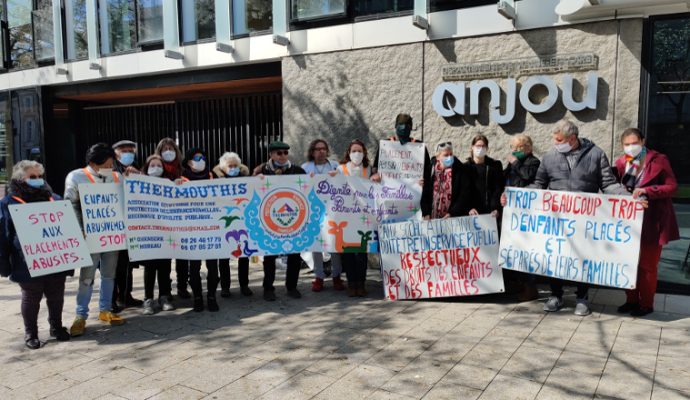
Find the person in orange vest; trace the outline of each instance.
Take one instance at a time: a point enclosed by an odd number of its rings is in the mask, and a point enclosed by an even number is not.
[[[70,329],[70,335],[79,336],[84,333],[93,287],[96,269],[100,270],[99,311],[98,319],[111,325],[120,325],[124,324],[124,319],[112,311],[112,297],[114,289],[118,255],[118,251],[91,254],[94,265],[80,269],[77,297],[76,317]],[[122,176],[113,170],[115,153],[111,146],[105,143],[99,143],[90,147],[86,154],[86,167],[74,170],[66,176],[64,198],[71,201],[80,225],[83,225],[79,189],[79,184],[122,183]]]
[[[48,308],[48,318],[50,326],[50,336],[54,337],[59,341],[68,341],[70,336],[67,330],[62,324],[62,314],[64,302],[65,276],[72,275],[74,271],[69,271],[36,277],[31,277],[21,249],[21,244],[18,239],[9,210],[9,205],[60,200],[59,196],[54,194],[43,178],[44,174],[44,167],[36,161],[22,160],[14,166],[11,180],[9,184],[9,192],[0,202],[0,275],[20,285],[22,297],[21,306],[25,334],[24,338],[26,346],[31,349],[37,349],[41,347],[41,343],[38,337],[38,327],[37,323],[41,300],[45,295]]]

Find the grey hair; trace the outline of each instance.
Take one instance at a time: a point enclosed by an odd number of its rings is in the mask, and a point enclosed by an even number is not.
[[[28,169],[37,168],[39,169],[41,175],[45,173],[44,166],[40,163],[36,161],[30,160],[23,160],[15,164],[13,168],[12,173],[11,180],[24,180],[26,176],[26,172]]]
[[[563,119],[558,121],[552,131],[552,134],[561,134],[565,137],[569,137],[572,135],[579,136],[579,129],[574,123],[567,119]]]
[[[233,152],[225,152],[219,159],[219,164],[225,164],[231,161],[236,161],[239,166],[242,163],[241,159],[237,153]]]

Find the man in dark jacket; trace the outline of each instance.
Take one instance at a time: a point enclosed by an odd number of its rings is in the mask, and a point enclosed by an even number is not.
[[[603,150],[587,139],[579,137],[579,131],[576,125],[565,119],[558,122],[553,131],[553,138],[554,148],[545,154],[537,172],[535,182],[527,187],[531,188],[578,192],[595,193],[601,191],[607,194],[628,194],[625,188],[617,182],[612,170],[608,159]],[[548,312],[558,311],[563,305],[563,280],[551,279],[551,294],[544,306],[544,310]],[[589,315],[590,311],[587,294],[589,285],[585,283],[577,283],[575,315],[582,316]]]
[[[273,141],[268,147],[270,159],[265,163],[258,166],[254,169],[253,175],[262,177],[265,175],[290,175],[305,174],[305,171],[300,167],[291,163],[288,157],[290,146],[280,141]],[[301,262],[300,254],[290,254],[287,256],[286,285],[288,296],[296,299],[301,298],[301,294],[297,288],[299,274]],[[264,290],[263,296],[266,301],[276,301],[275,290],[273,284],[275,280],[276,262],[276,256],[264,256],[263,266],[264,272],[263,286]]]
[[[413,125],[412,117],[408,114],[401,114],[403,113],[397,115],[395,123],[396,135],[388,138],[388,140],[394,141],[398,141],[403,145],[410,143],[422,143],[424,142],[411,137],[411,132]],[[431,170],[431,166],[429,154],[425,145],[424,150],[424,163],[423,180],[427,182],[430,178]],[[371,180],[377,182],[381,182],[381,177],[378,173],[379,157],[380,149],[377,150],[372,170]]]

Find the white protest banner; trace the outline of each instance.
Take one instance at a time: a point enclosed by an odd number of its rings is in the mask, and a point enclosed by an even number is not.
[[[10,205],[9,208],[27,266],[32,277],[36,277],[75,269],[92,265],[93,262],[86,242],[83,236],[75,213],[70,201],[62,200],[63,201],[44,202]]]
[[[506,188],[507,204],[503,211],[502,230],[499,259],[499,264],[502,268],[567,280],[627,289],[635,287],[639,255],[640,239],[644,208],[641,203],[628,196],[618,196],[558,191]]]
[[[250,178],[219,179],[188,182],[178,185],[168,180],[143,176],[129,176],[125,182],[126,220],[129,256],[131,260],[144,260],[162,258],[201,260],[205,259],[249,257],[253,255],[273,255],[295,253],[320,249],[318,242],[325,206],[315,194],[310,178],[305,175],[267,176],[262,179]]]
[[[126,243],[123,202],[124,200],[122,183],[103,183],[101,184],[80,184],[79,189],[82,213],[83,230],[91,253],[98,253],[127,249]]]
[[[456,296],[466,296],[500,292],[504,291],[502,271],[497,262],[499,243],[496,219],[488,215],[422,221],[412,220],[400,223],[386,224],[379,225],[379,244],[381,256],[385,297],[391,300],[430,298]]]
[[[379,147],[379,157],[377,173],[381,176],[382,189],[379,199],[379,205],[385,212],[381,222],[398,222],[407,220],[412,218],[421,219],[421,211],[420,204],[422,192],[422,188],[419,182],[424,176],[424,162],[425,148],[423,143],[407,143],[403,146],[399,141],[381,140]]]

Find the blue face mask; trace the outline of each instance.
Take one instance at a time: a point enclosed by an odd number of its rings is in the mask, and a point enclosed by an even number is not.
[[[277,167],[281,168],[287,166],[287,161],[286,163],[282,163],[276,160],[273,160],[274,165]]]
[[[36,178],[34,179],[30,179],[26,180],[26,183],[30,186],[34,188],[42,188],[40,187],[44,186],[45,182],[43,178]]]
[[[411,130],[409,126],[404,124],[400,124],[396,126],[396,134],[398,138],[403,140],[408,140],[410,136]]]
[[[453,156],[450,156],[443,158],[442,162],[445,168],[446,167],[450,167],[453,165],[454,161],[454,157]]]
[[[120,158],[119,160],[121,164],[125,166],[129,166],[133,163],[135,158],[135,154],[133,153],[125,152],[127,153],[122,153],[120,154]]]
[[[239,175],[240,169],[239,167],[231,167],[233,168],[229,168],[227,174],[228,176],[232,176],[233,177]]]

